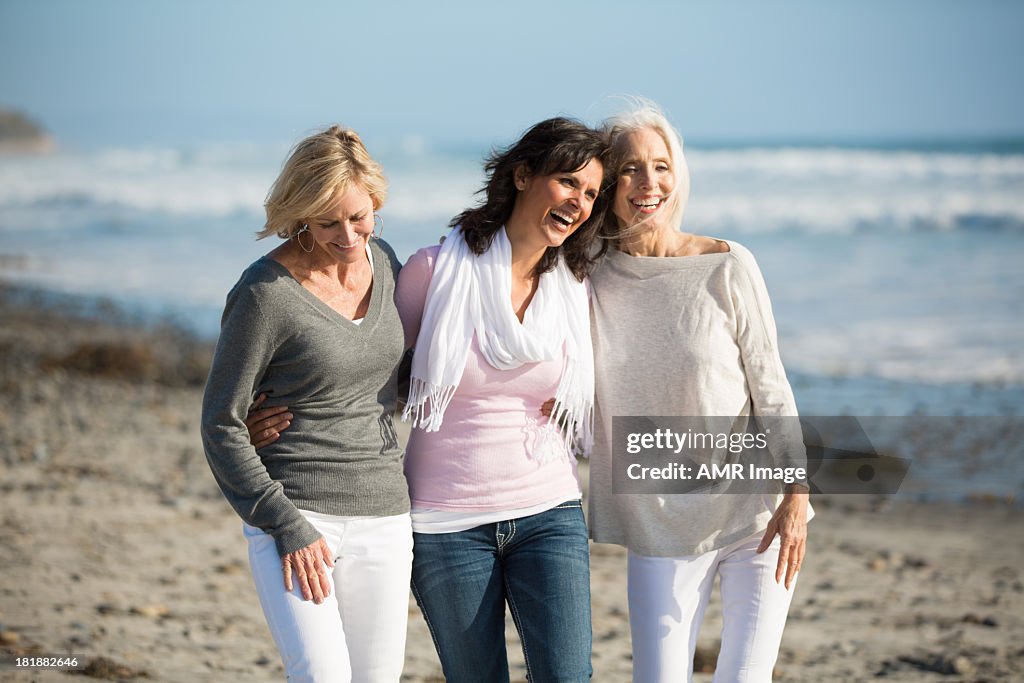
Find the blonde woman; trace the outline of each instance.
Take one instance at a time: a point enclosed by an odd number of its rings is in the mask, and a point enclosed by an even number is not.
[[[248,267],[227,297],[220,336],[203,402],[202,433],[207,459],[225,496],[242,519],[254,581],[267,620],[290,681],[398,681],[403,668],[412,546],[408,491],[402,468],[403,453],[392,425],[397,389],[397,367],[404,350],[403,328],[392,298],[400,263],[388,245],[373,236],[388,186],[381,170],[353,131],[336,126],[301,141],[291,153],[266,202],[267,222],[259,237],[280,236],[284,242]],[[277,418],[286,420],[287,430],[257,450],[251,445],[246,420],[251,403],[262,396]],[[287,405],[287,414],[273,408]]]
[[[612,420],[614,416],[670,415],[699,417],[796,416],[796,405],[778,353],[774,320],[764,280],[751,253],[740,244],[680,231],[689,188],[689,177],[679,135],[654,106],[642,106],[608,122],[605,128],[611,152],[606,171],[612,180],[613,205],[601,232],[611,238],[611,250],[591,275],[596,407],[595,446],[591,461],[589,520],[593,540],[626,546],[628,553],[628,588],[635,682],[649,683],[690,680],[697,634],[716,576],[721,580],[724,626],[715,682],[770,681],[798,571],[804,557],[809,506],[806,486],[793,485],[778,495],[618,494],[612,492]]]

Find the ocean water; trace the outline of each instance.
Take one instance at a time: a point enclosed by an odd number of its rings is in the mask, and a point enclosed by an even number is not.
[[[745,243],[757,256],[771,292],[782,352],[802,413],[824,415],[1022,415],[1024,406],[1024,145],[888,145],[835,147],[807,145],[694,146],[686,152],[693,182],[685,229]],[[224,296],[247,264],[273,247],[276,240],[255,241],[254,234],[262,225],[262,203],[286,153],[286,145],[210,145],[188,148],[117,148],[68,151],[37,157],[0,156],[0,277],[53,291],[108,298],[145,316],[172,315],[204,335],[215,337]],[[403,258],[445,233],[448,219],[472,202],[482,180],[479,151],[450,153],[396,147],[378,153],[392,185],[384,210],[385,237]],[[1018,464],[1011,475],[975,488],[1011,495],[1022,493],[1024,474]]]

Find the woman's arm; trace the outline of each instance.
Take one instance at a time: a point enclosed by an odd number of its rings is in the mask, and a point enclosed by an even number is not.
[[[776,328],[766,284],[754,258],[745,248],[733,244],[737,264],[734,293],[734,303],[737,314],[737,339],[750,392],[753,412],[756,416],[781,419],[770,420],[773,436],[771,443],[776,447],[775,456],[784,467],[806,467],[806,455],[798,422],[795,400],[779,354]],[[776,582],[784,580],[787,590],[802,564],[806,549],[809,496],[807,487],[803,483],[786,487],[782,501],[769,522],[757,552],[766,551],[775,536],[779,534],[781,547],[776,572]]]
[[[276,340],[260,309],[259,296],[250,285],[239,283],[228,296],[219,339],[203,400],[201,432],[206,456],[217,482],[228,501],[243,520],[273,536],[282,556],[308,546],[321,536],[284,494],[282,485],[272,479],[250,441],[245,419],[249,407],[273,355]]]
[[[429,287],[440,246],[440,245],[422,248],[413,254],[401,269],[396,287],[395,300],[405,331],[406,349],[415,345],[419,332]]]
[[[752,254],[742,246],[733,244],[732,249],[736,261],[733,279],[733,303],[736,312],[737,342],[740,349],[755,415],[776,417],[785,416],[797,416],[796,403],[779,354],[776,327],[768,292],[763,276]]]

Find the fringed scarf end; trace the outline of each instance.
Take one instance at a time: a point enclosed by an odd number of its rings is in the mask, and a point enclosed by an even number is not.
[[[443,421],[443,416],[454,395],[456,387],[431,384],[417,378],[413,378],[410,387],[408,400],[402,415],[402,421],[411,421],[412,428],[420,428],[428,432],[434,432],[438,431]]]

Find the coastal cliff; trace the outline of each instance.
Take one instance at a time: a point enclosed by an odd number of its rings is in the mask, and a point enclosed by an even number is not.
[[[55,141],[36,123],[23,113],[11,110],[0,109],[0,153],[13,153],[17,154],[34,153],[45,153],[53,151],[56,147]]]

